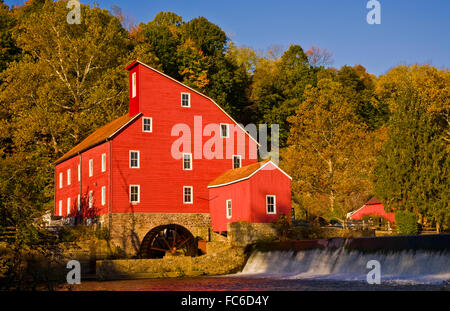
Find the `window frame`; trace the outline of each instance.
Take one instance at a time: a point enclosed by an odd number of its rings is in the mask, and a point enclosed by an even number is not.
[[[67,169],[67,185],[71,185],[71,169],[69,169],[71,168]]]
[[[271,215],[275,215],[277,213],[276,204],[276,195],[266,195],[266,214]],[[269,204],[268,200],[269,198],[273,198],[273,212],[269,212]]]
[[[81,196],[79,193],[77,196],[77,206],[79,212],[81,209]]]
[[[78,164],[78,181],[81,181],[81,164]]]
[[[142,120],[142,131],[148,133],[152,133],[153,129],[153,124],[152,117],[143,117]],[[146,123],[145,125],[145,120],[150,120],[150,130],[146,130],[145,127]]]
[[[132,86],[132,98],[135,98],[137,95],[137,74],[138,73],[134,72],[132,74],[132,84],[131,82]]]
[[[71,197],[68,197],[67,200],[67,216],[70,216],[71,206]]]
[[[183,186],[183,204],[193,204],[193,186]],[[186,194],[185,190],[187,189],[190,189],[190,201],[186,201]]]
[[[227,199],[226,202],[226,217],[227,219],[231,219],[232,217],[232,199]],[[230,202],[230,206],[228,205]]]
[[[102,186],[101,189],[101,204],[102,206],[106,205],[106,186]]]
[[[140,167],[140,151],[138,150],[129,150],[129,168],[134,169],[139,169]],[[132,155],[133,153],[137,153],[137,166],[132,166]]]
[[[60,172],[59,175],[59,189],[62,189],[63,187],[63,172]]]
[[[101,164],[101,170],[102,172],[106,172],[107,160],[106,153],[102,153]]]
[[[225,123],[220,123],[220,137],[223,138],[229,138],[230,136],[230,128],[229,124]],[[222,126],[225,125],[226,127],[226,136],[223,135]]]
[[[129,203],[132,204],[136,204],[140,203],[140,185],[134,184],[130,184],[129,187]],[[132,189],[133,187],[137,187],[137,201],[132,201]]]
[[[89,159],[89,177],[92,177],[93,175],[94,167],[93,169],[94,164],[93,159]]]
[[[181,92],[181,107],[186,108],[190,108],[191,106],[191,96],[190,96],[191,94],[187,92]],[[187,95],[188,97],[187,106],[185,105],[183,105],[183,95]]]
[[[62,200],[59,200],[58,205],[58,212],[59,216],[62,216]]]
[[[241,168],[242,166],[242,156],[240,155],[233,155],[232,158],[232,168],[234,169]],[[235,161],[234,163],[235,158],[239,159],[239,167],[235,167]]]
[[[183,153],[183,158],[182,156],[183,161],[182,166],[183,170],[187,170],[189,171],[193,170],[193,162],[192,153]],[[185,168],[185,155],[189,155],[189,168]]]

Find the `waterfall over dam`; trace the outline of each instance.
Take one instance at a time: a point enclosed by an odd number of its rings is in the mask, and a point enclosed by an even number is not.
[[[369,260],[376,260],[380,263],[381,273],[381,281],[429,284],[440,284],[450,280],[450,235],[367,238],[316,240],[297,245],[296,249],[290,249],[266,251],[254,251],[248,260],[240,276],[258,276],[268,278],[291,279],[324,279],[350,281],[366,281],[367,274],[371,269],[366,267]]]

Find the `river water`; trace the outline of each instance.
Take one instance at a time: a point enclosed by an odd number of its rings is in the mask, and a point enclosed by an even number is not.
[[[364,290],[450,290],[450,252],[404,251],[387,253],[383,252],[367,254],[356,251],[348,251],[341,249],[335,250],[314,250],[295,252],[285,251],[263,252],[256,252],[252,254],[242,272],[233,275],[210,277],[109,281],[102,282],[88,281],[74,287],[72,290],[141,291],[282,291],[349,290],[353,291]],[[368,284],[367,275],[373,267],[368,268],[367,263],[373,260],[379,261],[380,267],[380,284]]]

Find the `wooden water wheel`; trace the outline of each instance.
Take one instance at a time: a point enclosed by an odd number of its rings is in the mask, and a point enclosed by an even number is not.
[[[176,256],[182,255],[187,256],[196,256],[198,251],[197,242],[189,230],[182,226],[174,224],[167,225],[163,225],[155,227],[147,233],[142,242],[139,254],[141,258],[161,258],[168,254]]]

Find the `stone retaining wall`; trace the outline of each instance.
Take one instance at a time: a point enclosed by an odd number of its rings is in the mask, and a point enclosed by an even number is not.
[[[252,223],[241,221],[240,222],[228,223],[227,229],[228,231],[228,239],[231,245],[237,246],[244,247],[248,244],[254,243],[259,240],[271,239],[276,238],[276,231],[270,223]]]
[[[174,256],[166,256],[161,259],[140,259],[118,260],[107,260],[97,261],[96,266],[96,277],[100,280],[128,279],[147,278],[187,277],[206,275],[220,275],[234,273],[241,271],[247,259],[242,248],[236,248],[226,247],[219,252],[196,257]]]

